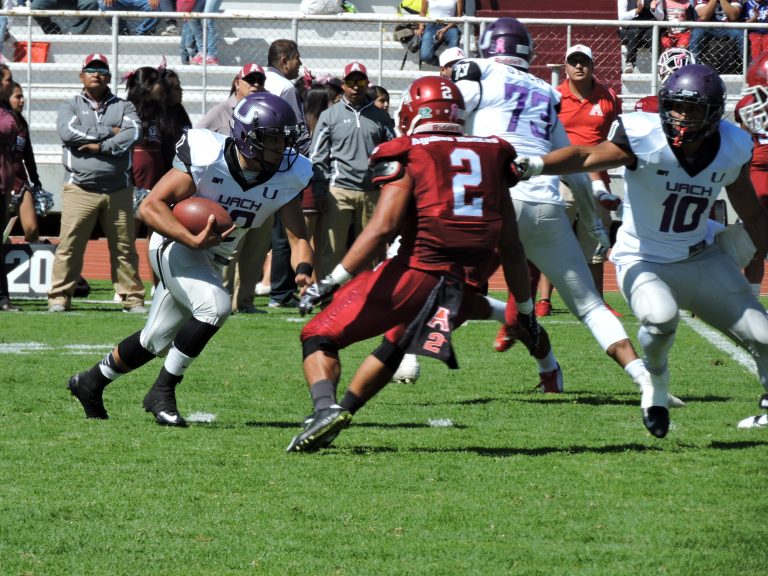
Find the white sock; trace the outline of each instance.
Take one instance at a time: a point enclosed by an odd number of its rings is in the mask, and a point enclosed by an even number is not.
[[[506,303],[496,299],[486,296],[485,298],[490,305],[491,311],[489,319],[494,320],[500,323],[504,324],[505,318]]]
[[[164,362],[164,368],[170,373],[176,376],[183,376],[185,371],[191,364],[194,359],[182,353],[174,346],[172,346]]]
[[[526,314],[531,314],[534,310],[534,305],[532,299],[529,299],[524,302],[516,302],[519,313]]]
[[[559,366],[552,350],[542,359],[536,359],[538,367],[539,373],[550,372],[554,370]]]
[[[629,375],[633,382],[637,383],[638,379],[648,372],[642,359],[638,358],[627,364],[624,368],[625,372]]]

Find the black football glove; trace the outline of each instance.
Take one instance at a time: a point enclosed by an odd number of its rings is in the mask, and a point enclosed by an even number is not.
[[[329,299],[339,287],[330,274],[318,282],[314,283],[306,290],[299,303],[299,311],[301,316],[312,312],[313,307],[318,306]]]

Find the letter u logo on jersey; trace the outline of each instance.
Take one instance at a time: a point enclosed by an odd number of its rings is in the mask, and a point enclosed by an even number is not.
[[[713,172],[711,178],[711,182],[716,183],[722,182],[724,180],[725,174],[726,173],[721,173]]]

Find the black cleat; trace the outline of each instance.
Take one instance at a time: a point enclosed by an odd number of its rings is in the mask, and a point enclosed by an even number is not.
[[[312,452],[330,445],[343,428],[347,427],[351,421],[352,417],[349,411],[337,404],[330,407],[316,411],[311,417],[305,420],[304,432],[294,437],[286,450],[288,452]]]
[[[174,387],[159,386],[155,384],[146,395],[143,401],[143,405],[146,411],[153,414],[158,424],[165,426],[182,427],[187,427],[186,421],[182,418],[177,409],[175,395],[175,391]]]
[[[643,422],[647,430],[654,436],[658,438],[664,438],[667,434],[670,424],[669,411],[666,407],[656,406],[652,406],[649,408],[642,410],[643,416]]]
[[[109,418],[102,399],[103,387],[102,387],[88,378],[88,372],[81,372],[71,377],[67,385],[72,395],[78,399],[82,406],[88,419],[100,419],[105,420]]]

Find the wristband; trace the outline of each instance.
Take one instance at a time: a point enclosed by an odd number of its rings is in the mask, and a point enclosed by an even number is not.
[[[338,264],[331,273],[330,275],[334,282],[340,286],[344,284],[350,280],[353,276],[340,264]]]
[[[311,263],[305,262],[300,262],[296,267],[295,271],[296,275],[304,274],[309,277],[311,277],[313,273],[313,267]]]
[[[542,174],[544,168],[544,164],[543,160],[541,156],[534,156],[528,158],[528,166],[527,173],[528,177],[532,177],[537,176]]]
[[[591,184],[594,197],[599,200],[599,199],[603,194],[607,194],[609,193],[607,188],[602,180],[592,180]]]

